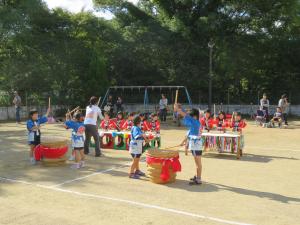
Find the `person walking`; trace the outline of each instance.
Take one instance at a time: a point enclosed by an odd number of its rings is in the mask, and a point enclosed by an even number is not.
[[[159,102],[160,118],[160,119],[162,122],[166,122],[167,113],[168,101],[168,100],[164,94],[161,95],[162,97]]]
[[[86,138],[84,144],[84,154],[89,154],[89,148],[91,137],[93,137],[95,144],[95,157],[101,157],[102,155],[100,147],[100,139],[98,131],[97,122],[98,117],[103,120],[103,116],[101,110],[98,106],[98,98],[94,96],[92,97],[91,97],[89,102],[90,104],[86,108],[86,113],[84,122],[85,128],[85,136]]]
[[[279,99],[278,107],[280,107],[282,112],[283,118],[285,125],[288,125],[287,111],[290,104],[288,101],[286,93],[285,95],[284,93],[281,97],[280,101]]]
[[[20,112],[21,110],[21,102],[22,104],[21,98],[16,90],[14,93],[13,105],[14,103],[15,108],[16,112],[15,110],[16,118],[16,123],[20,124],[21,122]]]

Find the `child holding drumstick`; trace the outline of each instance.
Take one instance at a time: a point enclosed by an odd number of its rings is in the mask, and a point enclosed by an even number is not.
[[[140,116],[136,116],[133,121],[134,126],[132,127],[131,132],[131,139],[129,147],[129,151],[133,159],[132,164],[130,170],[129,178],[135,179],[139,179],[141,175],[142,176],[145,176],[145,173],[141,172],[139,168],[139,164],[140,158],[142,154],[143,145],[143,141],[149,142],[148,138],[146,136],[142,131],[141,126],[141,120]]]
[[[40,144],[41,140],[41,138],[40,125],[47,122],[48,120],[48,118],[47,118],[50,112],[50,107],[49,107],[45,115],[46,116],[39,117],[38,111],[34,109],[30,111],[29,116],[29,120],[27,121],[28,139],[28,143],[30,147],[30,163],[33,165],[37,164],[36,163],[36,161],[33,154],[34,154],[34,150],[36,146]]]
[[[192,152],[196,166],[196,174],[193,178],[189,179],[191,180],[190,185],[198,185],[202,184],[201,178],[202,172],[202,165],[201,161],[202,149],[202,142],[201,137],[199,134],[200,129],[201,125],[199,121],[199,110],[197,109],[192,109],[191,113],[189,114],[188,114],[182,110],[181,106],[177,104],[174,104],[174,112],[176,112],[183,117],[183,121],[185,125],[189,128],[188,135],[187,134],[188,149]]]

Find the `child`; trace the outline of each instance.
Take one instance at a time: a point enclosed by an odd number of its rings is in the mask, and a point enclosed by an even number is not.
[[[147,121],[146,115],[143,113],[142,112],[139,116],[141,120],[141,127],[142,131],[146,132],[144,131],[150,131],[150,128]]]
[[[139,163],[141,155],[142,155],[143,141],[149,142],[149,141],[145,134],[144,135],[141,129],[141,120],[140,116],[136,116],[133,121],[134,125],[131,130],[131,139],[129,147],[129,151],[133,159],[132,164],[130,169],[129,178],[135,179],[139,179],[141,175],[142,176],[145,176],[145,173],[141,172],[139,168]]]
[[[116,117],[113,121],[113,126],[116,130],[121,131],[123,126],[125,122],[123,118],[123,114],[122,112],[118,112],[117,115],[117,119]]]
[[[209,109],[208,109],[203,112],[205,113],[204,117],[202,117],[200,121],[202,129],[202,130],[206,130],[208,133],[212,128],[211,112]]]
[[[218,113],[218,117],[217,117],[215,122],[216,124],[217,129],[218,131],[222,131],[225,132],[226,125],[225,116],[226,118],[225,112],[221,111]]]
[[[247,124],[246,123],[242,118],[241,114],[240,112],[236,112],[234,117],[232,123],[233,132],[238,132],[242,133],[242,129],[246,127]]]
[[[41,138],[40,125],[47,122],[48,120],[48,118],[47,118],[50,112],[50,107],[49,107],[45,116],[39,117],[38,111],[36,110],[35,109],[30,111],[29,116],[30,117],[28,121],[27,120],[28,139],[28,143],[30,147],[30,161],[32,165],[36,165],[36,161],[33,155],[35,147],[40,144],[41,140]]]
[[[274,128],[275,126],[275,122],[278,122],[278,126],[281,127],[282,123],[282,120],[283,116],[282,111],[280,107],[278,107],[277,106],[276,111],[271,121]]]
[[[74,120],[71,120],[71,118],[70,114],[67,114],[67,119],[65,123],[65,127],[68,128],[72,129],[72,144],[73,150],[75,153],[75,164],[70,167],[74,169],[78,169],[85,166],[84,158],[85,160],[84,151],[84,139],[85,127],[83,121],[83,117],[81,113],[77,112],[74,115]]]
[[[202,152],[202,143],[201,136],[199,136],[200,132],[199,133],[201,125],[199,121],[199,110],[197,109],[192,109],[191,113],[189,114],[183,111],[179,105],[175,103],[174,107],[174,111],[178,113],[179,115],[183,116],[183,121],[184,123],[189,129],[187,137],[188,137],[186,141],[189,143],[188,149],[191,151],[194,157],[195,162],[196,166],[196,174],[193,178],[189,179],[191,180],[190,185],[198,185],[202,184],[201,178],[202,168],[201,158]],[[185,144],[185,141],[182,143]],[[187,156],[187,151],[186,154]]]
[[[104,112],[104,119],[101,121],[100,125],[101,129],[106,130],[113,129],[114,127],[112,121],[110,119],[109,112]]]
[[[151,122],[149,124],[150,130],[156,134],[155,136],[156,136],[154,143],[154,147],[155,146],[159,147],[160,145],[160,138],[159,140],[160,134],[160,123],[158,119],[158,115],[154,113],[152,114],[151,115]]]
[[[128,117],[127,119],[124,123],[122,127],[122,130],[131,130],[132,126],[133,128],[133,123],[134,113],[130,113],[129,115],[128,113]]]

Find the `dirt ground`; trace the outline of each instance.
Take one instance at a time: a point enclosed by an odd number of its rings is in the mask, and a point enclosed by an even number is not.
[[[30,166],[28,158],[28,146],[26,146],[26,134],[25,125],[17,125],[13,123],[0,123],[0,224],[19,225],[88,225],[100,224],[107,225],[114,224],[133,225],[137,224],[154,225],[158,224],[179,225],[203,224],[207,225],[228,224],[245,225],[250,224],[269,225],[295,225],[300,224],[300,151],[299,143],[300,131],[300,122],[292,122],[288,129],[262,128],[257,127],[250,123],[245,130],[245,154],[241,160],[237,160],[233,154],[222,155],[215,153],[208,153],[203,156],[203,176],[204,184],[200,186],[189,186],[187,180],[194,175],[195,166],[191,155],[185,156],[181,150],[180,157],[183,171],[178,174],[176,183],[165,185],[152,184],[147,179],[139,180],[128,179],[128,164],[131,160],[128,151],[104,150],[105,157],[101,158],[88,157],[86,169],[75,170],[70,169],[70,163],[59,167],[46,167],[42,165]],[[173,146],[180,143],[186,132],[184,128],[170,127],[162,127],[162,138],[163,146]],[[59,136],[70,137],[70,132],[65,130],[58,125],[46,125],[43,129],[43,136]],[[144,161],[140,166],[145,172],[146,166]]]

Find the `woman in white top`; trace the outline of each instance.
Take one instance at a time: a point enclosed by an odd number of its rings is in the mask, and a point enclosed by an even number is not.
[[[85,128],[85,135],[86,137],[84,145],[84,152],[85,154],[89,154],[89,147],[91,138],[92,136],[95,142],[95,157],[99,157],[101,156],[100,141],[97,124],[98,116],[100,119],[104,119],[102,115],[101,110],[98,106],[98,98],[94,96],[90,98],[90,105],[86,107],[86,113],[84,122]]]

